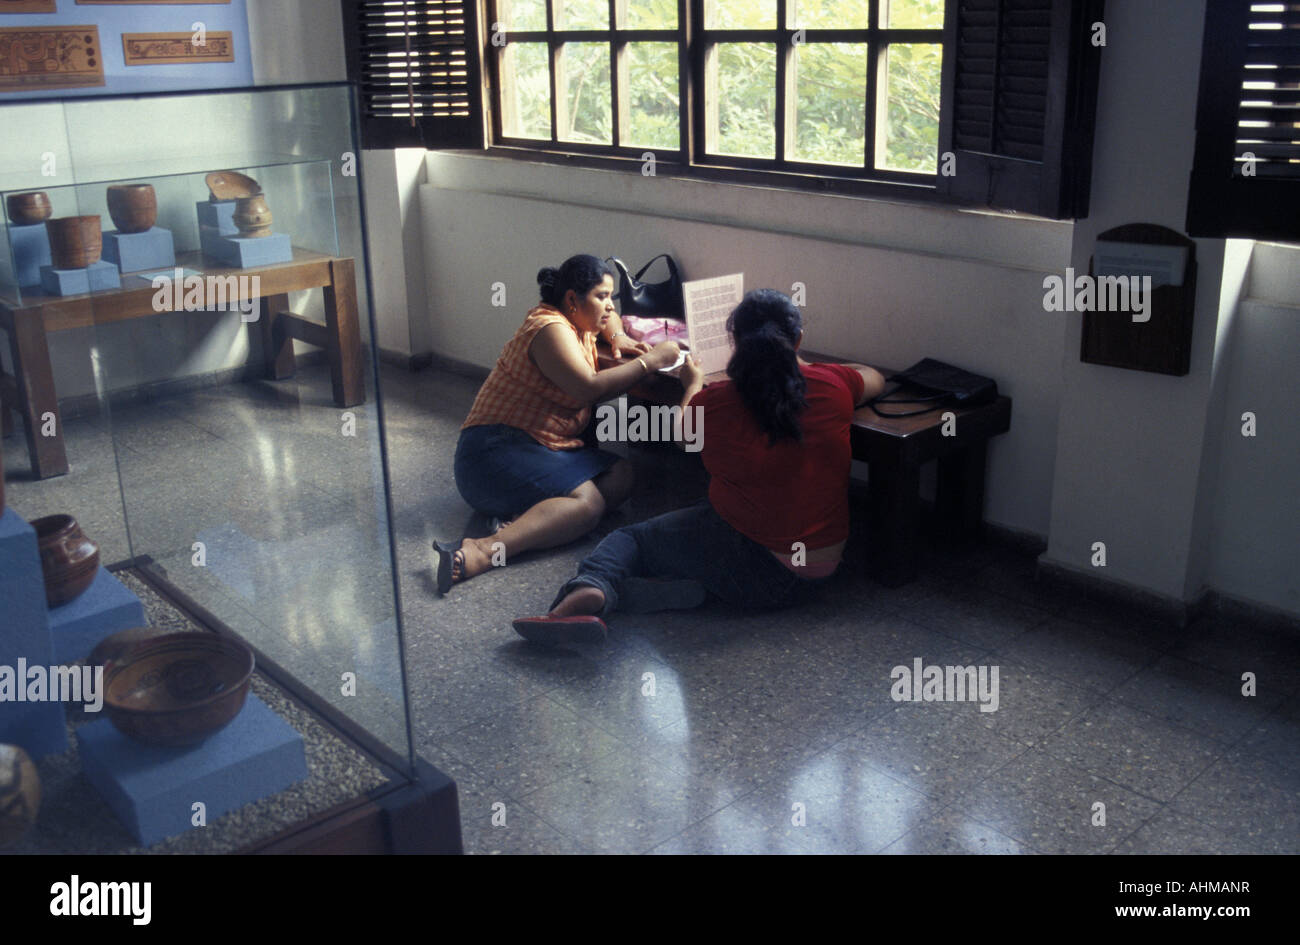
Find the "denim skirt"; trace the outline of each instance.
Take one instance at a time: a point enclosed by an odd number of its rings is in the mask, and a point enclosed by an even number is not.
[[[503,518],[511,518],[546,499],[570,494],[575,488],[608,470],[620,457],[588,446],[567,450],[553,450],[538,442],[522,430],[508,425],[474,425],[461,431],[454,462],[455,481],[460,494],[471,507],[483,514]]]

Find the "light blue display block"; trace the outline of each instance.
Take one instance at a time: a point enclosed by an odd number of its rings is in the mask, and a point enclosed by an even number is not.
[[[148,846],[191,829],[208,829],[194,825],[195,803],[203,803],[208,825],[224,814],[283,790],[308,777],[302,737],[251,692],[240,713],[228,726],[198,746],[186,748],[161,748],[141,744],[121,735],[107,718],[77,728],[77,739],[84,773],[139,843]]]
[[[102,259],[85,268],[79,269],[57,269],[47,265],[40,267],[41,285],[49,293],[62,296],[84,294],[89,292],[120,287],[120,275],[117,266]]]
[[[53,646],[48,624],[43,577],[35,532],[13,509],[6,509],[0,519],[0,601],[4,610],[0,622],[0,663],[17,673],[19,659],[25,659],[28,666],[49,667],[54,664]],[[56,702],[21,702],[6,700],[0,702],[0,742],[20,745],[34,759],[67,750],[64,704]]]
[[[8,233],[16,269],[17,284],[21,287],[36,286],[41,284],[41,267],[51,265],[52,259],[47,231],[44,223],[29,225],[10,225]]]
[[[273,234],[258,238],[233,237],[216,235],[212,230],[201,228],[201,243],[204,254],[233,268],[247,268],[292,261],[292,249],[288,234]]]
[[[171,231],[163,228],[153,227],[144,232],[125,234],[115,231],[104,234],[103,251],[104,259],[117,265],[122,272],[127,272],[174,267],[175,257],[173,236]]]
[[[236,205],[236,200],[224,200],[222,201],[201,201],[196,203],[196,211],[200,227],[208,227],[216,230],[219,235],[233,236],[239,232],[233,221],[233,215]]]
[[[53,641],[55,660],[63,665],[86,658],[98,643],[106,637],[121,630],[148,625],[143,608],[138,598],[108,571],[101,567],[93,583],[83,594],[49,611],[50,634]]]

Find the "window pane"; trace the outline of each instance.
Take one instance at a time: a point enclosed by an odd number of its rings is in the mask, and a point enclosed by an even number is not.
[[[935,173],[937,168],[937,144],[940,107],[940,87],[942,48],[940,44],[891,44],[886,48],[887,78],[883,92],[888,121],[877,132],[877,165],[888,169]]]
[[[501,80],[502,130],[506,136],[515,137],[551,139],[548,46],[543,43],[510,43],[501,50],[500,70]]]
[[[677,0],[628,0],[625,22],[619,25],[625,28],[640,29],[676,29],[678,25],[678,17]]]
[[[705,0],[705,27],[711,29],[759,29],[774,28],[776,24],[776,0]]]
[[[792,28],[819,29],[864,29],[868,27],[868,4],[863,0],[789,0],[787,5]]]
[[[610,48],[608,43],[566,43],[561,48],[558,81],[563,100],[557,114],[559,140],[612,145],[612,115],[610,73]]]
[[[788,156],[795,160],[863,166],[865,156],[867,45],[812,43],[795,48],[794,66],[795,112]]]
[[[674,43],[629,43],[627,49],[628,83],[626,133],[626,145],[676,149],[680,148],[680,129],[678,63],[678,46]]]
[[[556,0],[556,29],[579,30],[605,30],[609,28],[609,8],[607,0]]]
[[[546,0],[499,0],[498,5],[499,17],[504,29],[508,31],[546,30]]]
[[[712,73],[706,95],[712,92],[716,106],[712,126],[709,130],[709,149],[720,154],[771,158],[775,157],[775,46],[771,44],[723,43],[717,45],[710,59]]]
[[[941,29],[943,25],[945,0],[881,0],[880,8],[881,24],[885,28],[906,29]]]

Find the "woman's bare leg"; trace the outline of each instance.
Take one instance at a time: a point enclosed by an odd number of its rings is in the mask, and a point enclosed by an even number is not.
[[[548,499],[536,504],[492,535],[476,539],[466,539],[453,566],[453,581],[465,580],[491,569],[494,557],[498,564],[508,563],[510,557],[531,550],[562,545],[582,537],[598,524],[605,510],[605,498],[591,480],[584,483],[567,496]]]

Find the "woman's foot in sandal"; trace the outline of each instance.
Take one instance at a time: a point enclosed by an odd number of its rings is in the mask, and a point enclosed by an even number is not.
[[[460,583],[486,571],[493,566],[493,550],[489,539],[465,539],[455,546],[436,541],[432,544],[439,557],[436,572],[438,594],[445,595],[453,584]],[[483,547],[487,542],[488,548]]]

